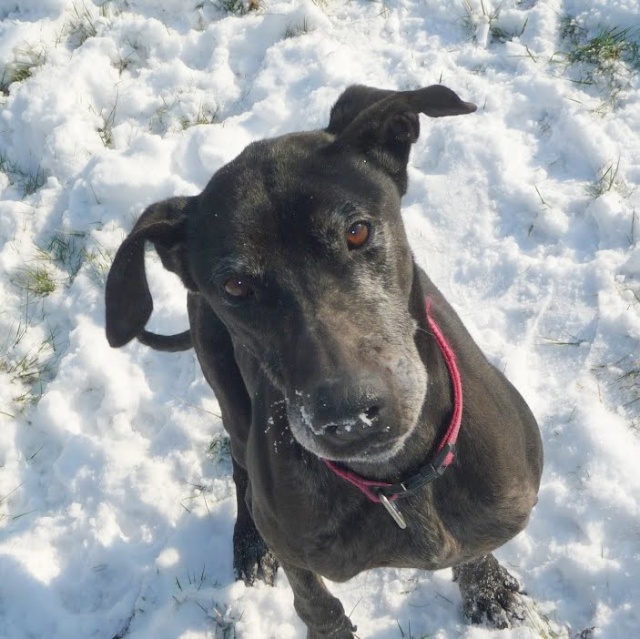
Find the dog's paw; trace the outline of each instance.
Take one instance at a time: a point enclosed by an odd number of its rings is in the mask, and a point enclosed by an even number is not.
[[[249,530],[235,531],[234,536],[234,560],[233,564],[236,580],[243,580],[247,586],[252,586],[258,579],[269,585],[274,585],[279,563],[255,528]]]
[[[493,555],[488,555],[470,563],[454,568],[454,579],[458,582],[463,602],[463,612],[470,621],[477,624],[484,623],[498,629],[502,629],[522,625],[526,617],[526,606],[520,594],[520,587],[516,579],[505,569],[498,562]]]

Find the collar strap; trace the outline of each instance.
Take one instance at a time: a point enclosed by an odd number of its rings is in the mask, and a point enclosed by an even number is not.
[[[463,402],[462,383],[454,352],[450,344],[431,315],[431,298],[426,298],[426,316],[428,325],[445,360],[451,381],[453,394],[453,411],[450,423],[444,436],[440,443],[433,459],[420,468],[418,472],[403,482],[391,483],[368,480],[348,470],[339,467],[336,463],[322,458],[323,463],[336,474],[356,487],[372,501],[377,503],[381,502],[389,509],[388,502],[400,498],[409,496],[425,485],[434,481],[440,477],[454,460],[456,444],[460,428],[463,409]]]

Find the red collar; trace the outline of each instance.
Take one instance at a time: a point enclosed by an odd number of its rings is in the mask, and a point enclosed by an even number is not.
[[[463,409],[462,381],[453,349],[430,313],[431,305],[431,298],[426,299],[426,316],[429,327],[444,358],[448,369],[453,391],[453,412],[449,426],[432,460],[428,462],[415,474],[405,481],[394,484],[384,482],[368,480],[348,470],[343,469],[333,462],[322,458],[326,466],[336,474],[356,487],[373,502],[382,503],[396,522],[402,528],[406,528],[406,524],[397,506],[392,503],[396,499],[409,496],[423,486],[439,478],[454,460],[455,446],[459,433]]]

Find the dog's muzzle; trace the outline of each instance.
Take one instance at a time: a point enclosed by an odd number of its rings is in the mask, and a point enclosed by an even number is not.
[[[324,381],[308,391],[296,393],[296,402],[303,424],[319,443],[337,449],[359,443],[364,444],[366,440],[373,436],[383,420],[389,403],[383,383],[368,378],[365,383],[354,383],[344,379]]]

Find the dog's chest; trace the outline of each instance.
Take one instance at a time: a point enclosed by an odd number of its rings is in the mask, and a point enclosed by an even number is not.
[[[409,524],[408,530],[401,530],[381,504],[371,502],[355,488],[337,477],[328,474],[324,466],[302,456],[296,445],[279,433],[275,442],[263,431],[262,436],[251,440],[250,449],[257,445],[259,451],[271,450],[269,454],[251,455],[253,462],[249,465],[250,487],[250,507],[258,529],[280,560],[304,567],[335,581],[344,581],[367,569],[385,566],[432,569],[440,567],[443,562],[443,551],[449,544],[438,518],[429,516],[428,499],[407,501],[401,506]]]

